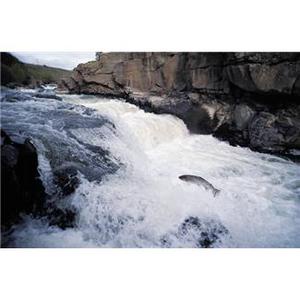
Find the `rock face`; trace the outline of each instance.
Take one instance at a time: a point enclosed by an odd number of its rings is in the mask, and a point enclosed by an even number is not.
[[[36,149],[28,139],[22,144],[15,143],[9,138],[3,130],[1,130],[1,203],[1,228],[4,230],[18,221],[20,213],[33,213],[38,211],[42,208],[46,195],[42,182],[39,178],[38,167],[38,161]]]
[[[97,60],[86,64],[80,64],[74,71],[70,79],[62,81],[68,90],[73,93],[97,94],[118,97],[123,97],[147,110],[159,113],[171,113],[183,119],[191,131],[199,133],[210,134],[229,141],[235,145],[249,146],[254,150],[269,152],[287,152],[292,149],[299,149],[300,121],[300,53],[150,53],[103,53],[97,52]]]

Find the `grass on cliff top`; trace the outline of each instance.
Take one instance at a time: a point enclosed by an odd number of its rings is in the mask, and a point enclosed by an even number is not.
[[[72,71],[69,71],[57,68],[54,68],[46,66],[42,66],[30,64],[27,65],[28,74],[34,78],[39,78],[44,81],[56,81],[61,79],[61,78],[70,76],[71,72]]]
[[[13,84],[26,85],[38,82],[47,83],[59,82],[62,78],[70,76],[71,72],[66,70],[46,66],[30,64],[23,63],[16,58],[11,54],[1,52],[1,84],[6,85],[11,83]]]

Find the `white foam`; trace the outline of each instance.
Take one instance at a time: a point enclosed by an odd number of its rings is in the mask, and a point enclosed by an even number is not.
[[[62,231],[58,229],[49,232],[42,226],[41,232],[35,231],[38,226],[27,221],[25,229],[20,227],[17,231],[17,245],[65,246],[80,247],[91,246],[114,247],[161,247],[160,240],[162,236],[175,232],[183,221],[190,216],[216,220],[225,226],[231,235],[225,236],[214,246],[225,247],[300,247],[300,220],[299,185],[289,183],[295,181],[300,176],[300,169],[298,165],[270,155],[257,153],[245,148],[233,147],[210,136],[200,135],[190,135],[184,123],[175,117],[167,115],[157,115],[143,112],[135,106],[116,100],[101,99],[76,96],[64,96],[66,101],[92,108],[112,119],[116,126],[116,135],[109,133],[105,139],[98,140],[95,132],[87,137],[90,143],[104,145],[125,164],[118,172],[105,178],[100,184],[81,178],[82,183],[71,200],[80,212],[77,229]],[[197,186],[179,180],[178,176],[183,174],[199,175],[209,181],[222,192],[217,197]],[[172,247],[192,247],[196,245],[188,239],[176,239],[173,234]],[[85,135],[79,129],[77,134]]]

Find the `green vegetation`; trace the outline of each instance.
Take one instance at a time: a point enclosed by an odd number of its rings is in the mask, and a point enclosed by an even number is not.
[[[27,85],[36,86],[42,83],[59,83],[62,78],[70,77],[71,71],[45,66],[30,64],[23,63],[11,54],[5,52],[1,52],[1,85]]]

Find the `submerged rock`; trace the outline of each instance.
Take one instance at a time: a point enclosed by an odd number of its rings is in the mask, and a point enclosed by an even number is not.
[[[34,94],[34,97],[41,98],[50,99],[54,99],[60,101],[62,101],[62,98],[54,93],[52,93],[40,92],[42,93],[38,93]]]
[[[70,167],[66,167],[64,168],[60,168],[54,171],[54,182],[60,189],[60,193],[64,196],[66,196],[72,194],[76,189],[79,185],[80,181],[78,177],[77,178],[78,172],[75,168]]]
[[[163,247],[176,247],[178,241],[186,247],[211,248],[217,246],[218,243],[222,241],[223,238],[229,235],[227,228],[220,223],[214,220],[210,220],[202,219],[198,217],[191,216],[191,217],[186,218],[178,228],[177,232],[164,236],[161,240]]]
[[[179,226],[178,234],[181,238],[192,239],[196,239],[196,247],[208,248],[213,247],[222,237],[222,235],[226,235],[230,232],[221,224],[214,221],[204,221],[197,217],[190,217],[185,219],[183,223]]]

